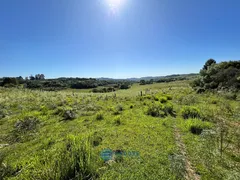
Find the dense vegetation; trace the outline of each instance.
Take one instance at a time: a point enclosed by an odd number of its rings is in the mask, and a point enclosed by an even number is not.
[[[24,79],[20,76],[15,78],[13,77],[7,77],[0,79],[0,86],[11,88],[9,87],[24,87],[30,89],[39,89],[47,91],[54,91],[68,89],[92,89],[91,92],[98,93],[102,93],[111,92],[115,91],[119,89],[127,89],[131,87],[132,83],[137,82],[141,85],[152,84],[155,82],[159,83],[176,81],[179,80],[188,80],[194,78],[197,74],[178,75],[174,75],[162,77],[158,78],[158,77],[147,80],[149,78],[143,79],[125,79],[127,80],[121,79],[107,79],[102,78],[98,79],[92,78],[65,78],[49,79],[45,79],[45,74],[37,74],[34,76],[32,75]]]
[[[235,101],[228,98],[223,94],[209,92],[202,94],[198,94],[190,88],[187,80],[167,83],[158,83],[142,86],[134,83],[129,90],[121,90],[106,94],[98,93],[94,94],[78,92],[65,91],[47,92],[35,90],[10,88],[0,88],[0,158],[0,179],[113,179],[194,179],[198,178],[205,179],[240,179],[240,155],[239,126],[240,116],[239,93]],[[137,151],[140,156],[126,156],[118,158],[114,157],[109,161],[105,161],[100,157],[101,151],[108,148],[120,152]]]
[[[8,77],[6,77],[2,79],[0,79],[0,86],[7,87],[22,87],[22,86],[29,89],[39,89],[49,91],[53,91],[67,89],[69,88],[74,89],[90,89],[99,87],[99,86],[104,88],[97,89],[92,92],[112,92],[113,90],[122,89],[127,89],[131,86],[132,82],[131,81],[121,80],[100,80],[92,78],[65,78],[49,79],[45,79],[45,76],[42,74],[38,74],[34,76],[32,76],[32,75],[28,78],[23,79],[21,76],[16,78]]]
[[[222,90],[239,91],[240,87],[240,61],[232,61],[226,62],[216,63],[216,61],[212,59],[209,59],[205,64],[203,68],[200,71],[200,75],[194,82],[193,80],[192,86],[197,89],[198,89],[199,92],[202,92],[206,90],[210,90],[214,89],[218,90]]]
[[[138,82],[120,80],[104,79],[69,78],[45,79],[44,75],[39,74],[34,77],[26,78],[5,78],[1,79],[0,99],[0,179],[20,180],[25,179],[50,179],[55,180],[76,179],[137,179],[142,180],[169,179],[173,180],[182,179],[201,179],[205,180],[214,179],[222,180],[229,179],[240,179],[240,107],[239,78],[239,61],[222,62],[217,64],[214,60],[210,59],[205,64],[196,80],[192,81],[197,75],[175,75],[163,78],[164,82],[159,80],[151,79]],[[114,152],[110,160],[102,157],[103,149]],[[125,156],[126,152],[136,152],[135,155]],[[50,90],[51,88],[55,90],[50,92],[41,90]],[[171,82],[173,78],[180,80]],[[194,88],[189,86],[189,82]],[[220,89],[225,91],[215,91]]]

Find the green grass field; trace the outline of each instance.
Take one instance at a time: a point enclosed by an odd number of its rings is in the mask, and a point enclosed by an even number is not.
[[[111,93],[89,93],[89,89],[76,91],[70,90],[54,92],[34,91],[23,89],[10,89],[0,88],[0,179],[17,179],[21,180],[30,179],[110,179],[143,179],[202,179],[211,180],[240,179],[240,96],[234,99],[230,93],[212,93],[196,94],[190,87],[187,80],[177,82],[163,83],[141,86],[135,83],[129,90],[121,90]],[[100,155],[105,148],[120,152],[138,152],[137,156],[113,156],[111,160],[105,162]]]

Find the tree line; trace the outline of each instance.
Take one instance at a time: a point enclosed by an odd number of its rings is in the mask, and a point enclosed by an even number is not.
[[[60,90],[69,88],[76,89],[90,89],[94,88],[93,92],[110,92],[114,91],[118,89],[129,89],[132,83],[122,80],[111,80],[113,79],[105,80],[100,80],[93,78],[67,78],[63,77],[55,79],[45,79],[45,75],[43,74],[36,74],[35,76],[31,75],[30,76],[23,79],[21,76],[17,77],[5,77],[1,79],[0,80],[0,86],[11,88],[9,87],[17,87],[21,86],[25,88],[32,89],[40,89],[49,91]],[[108,88],[96,89],[96,88],[100,86],[108,86]]]
[[[198,78],[191,82],[191,86],[195,89],[200,93],[205,91],[208,90],[220,90],[235,91],[239,91],[240,89],[240,61],[226,61],[218,63],[213,59],[208,59],[210,60],[207,60],[203,67],[200,71]]]

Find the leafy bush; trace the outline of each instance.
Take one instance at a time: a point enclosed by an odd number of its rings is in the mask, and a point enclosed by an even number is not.
[[[118,126],[122,124],[120,117],[116,117],[114,120],[114,124]]]
[[[22,120],[17,121],[14,126],[16,132],[24,133],[29,131],[33,131],[36,130],[37,126],[40,122],[37,118],[29,116],[30,117],[26,117]]]
[[[169,114],[173,116],[176,116],[174,111],[173,106],[172,104],[168,103],[169,104],[165,104],[163,108],[163,111],[166,113],[164,114]]]
[[[180,104],[185,105],[191,105],[195,104],[199,102],[198,96],[197,96],[193,94],[188,94],[190,95],[185,95],[180,97],[179,100]]]
[[[73,108],[58,107],[54,113],[54,114],[59,115],[63,117],[63,120],[72,120],[76,118],[76,115],[75,110],[71,109]]]
[[[5,153],[4,155],[1,151],[0,153],[0,179],[4,179],[8,177],[14,176],[20,169],[17,168],[15,169],[8,165],[8,163],[4,163]]]
[[[76,118],[76,115],[74,111],[72,110],[66,110],[63,115],[65,121],[66,120],[72,120]]]
[[[123,111],[123,106],[120,104],[116,106],[116,111]]]
[[[19,120],[14,124],[14,128],[10,135],[9,136],[9,140],[11,143],[18,142],[22,142],[27,141],[33,138],[38,129],[40,122],[37,118],[30,116],[28,116],[23,119],[24,120]]]
[[[58,151],[51,154],[46,154],[43,165],[44,173],[39,174],[39,173],[34,174],[35,179],[76,179],[74,180],[83,179],[97,179],[98,176],[96,163],[97,159],[92,152],[92,147],[91,140],[88,138],[78,137],[70,135],[72,136],[68,136],[65,146],[59,147]]]
[[[4,109],[0,109],[0,119],[5,118],[7,114],[7,111]]]
[[[155,104],[155,103],[151,105],[150,104],[147,110],[147,115],[150,115],[154,117],[165,117],[167,115],[164,111],[164,107],[163,105],[158,103],[159,104]]]
[[[199,135],[202,133],[203,129],[202,128],[198,126],[192,125],[190,128],[191,133]]]
[[[226,89],[231,90],[238,91],[240,88],[240,83],[239,79],[240,71],[240,61],[236,61],[222,62],[217,64],[215,60],[211,59],[209,59],[205,64],[203,68],[200,71],[200,75],[197,79],[190,83],[190,85],[200,93],[205,92],[203,91],[211,89],[228,90]]]
[[[204,122],[198,119],[187,119],[189,120],[185,121],[184,125],[187,131],[189,131],[194,134],[200,135],[203,131],[203,130],[210,129],[212,128],[212,124],[209,122]]]
[[[167,97],[162,97],[158,99],[160,100],[159,101],[162,103],[166,103],[167,101]]]
[[[170,95],[165,95],[167,99],[168,100],[172,100],[172,96]]]
[[[102,113],[98,113],[96,116],[96,120],[103,120],[104,118]]]
[[[186,106],[182,108],[181,113],[181,114],[184,119],[193,118],[199,118],[201,117],[200,112],[201,111],[197,108],[192,106]]]
[[[223,96],[227,99],[232,100],[236,100],[237,98],[237,94],[235,93],[227,93]]]
[[[218,100],[216,99],[211,99],[211,103],[213,104],[217,104]]]

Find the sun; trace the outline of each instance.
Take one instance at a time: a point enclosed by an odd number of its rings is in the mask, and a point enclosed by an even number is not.
[[[125,0],[106,0],[106,1],[110,7],[111,6],[117,7],[122,6]]]
[[[114,11],[119,11],[119,10],[124,4],[126,0],[105,0],[107,5],[110,9],[111,11],[116,12]]]

